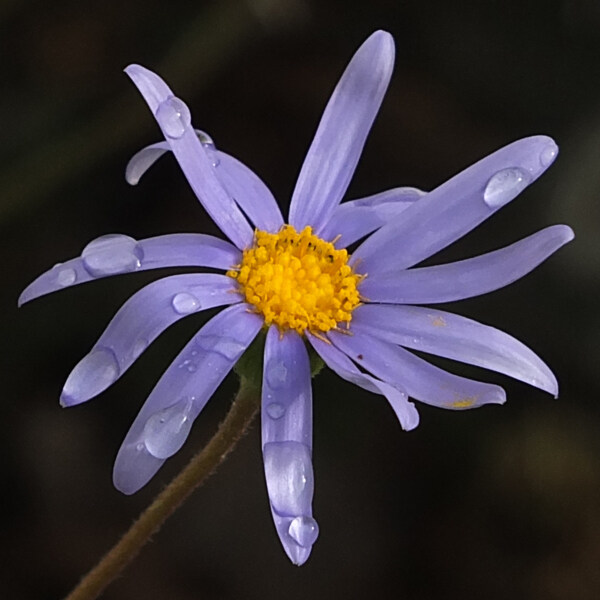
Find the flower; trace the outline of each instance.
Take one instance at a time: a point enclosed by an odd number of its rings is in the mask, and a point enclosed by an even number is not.
[[[275,199],[258,176],[236,159],[216,149],[209,136],[192,128],[189,109],[157,75],[137,64],[125,69],[152,110],[166,141],[146,147],[131,159],[125,176],[133,185],[165,151],[172,151],[200,202],[231,242],[201,234],[173,234],[137,241],[123,234],[104,236],[86,245],[81,256],[52,268],[26,287],[19,304],[48,293],[106,276],[170,266],[207,267],[224,270],[223,274],[191,273],[165,277],[141,289],[122,306],[87,356],[76,365],[65,383],[60,402],[67,407],[89,400],[113,384],[165,328],[186,315],[217,306],[227,306],[200,329],[161,377],[134,422],[119,451],[114,468],[114,485],[125,494],[132,494],[148,482],[164,462],[183,446],[195,418],[262,328],[266,329],[262,386],[262,441],[266,482],[274,522],[285,551],[295,564],[306,562],[319,531],[312,514],[312,392],[308,347],[312,347],[327,365],[341,377],[387,399],[405,431],[417,427],[420,418],[409,397],[441,408],[462,409],[506,401],[502,387],[456,376],[426,362],[406,348],[445,357],[504,373],[557,396],[557,381],[547,365],[524,345],[505,333],[457,315],[416,305],[463,299],[498,289],[525,275],[574,236],[566,225],[551,226],[504,248],[477,257],[438,266],[412,267],[473,229],[535,181],[553,161],[559,149],[548,136],[521,139],[489,155],[429,193],[404,187],[341,203],[386,90],[393,69],[394,45],[390,34],[378,30],[367,39],[352,58],[329,101],[303,165],[291,200],[289,224],[285,224]],[[351,254],[345,249],[366,237]]]

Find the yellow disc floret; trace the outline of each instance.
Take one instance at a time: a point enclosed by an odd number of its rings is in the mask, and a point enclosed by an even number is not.
[[[291,225],[286,225],[276,234],[256,230],[253,247],[244,251],[241,265],[235,270],[228,271],[227,275],[237,280],[246,301],[254,306],[264,316],[266,325],[276,324],[281,330],[292,329],[302,334],[307,330],[318,335],[342,324],[348,327],[352,317],[352,311],[361,303],[357,287],[364,276],[356,274],[348,264],[349,255],[345,249],[337,250],[332,243],[327,242],[312,234],[312,227],[305,227],[299,234]]]

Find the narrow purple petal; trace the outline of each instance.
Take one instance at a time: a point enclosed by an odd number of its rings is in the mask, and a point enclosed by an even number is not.
[[[335,247],[346,247],[389,222],[426,193],[411,187],[401,187],[389,190],[364,198],[345,202],[336,207],[331,217],[321,231],[320,236],[326,240],[332,240],[340,235]]]
[[[365,141],[382,101],[391,76],[394,60],[394,43],[390,33],[378,30],[366,40],[354,55],[331,96],[301,170],[292,198],[290,208],[290,222],[298,231],[311,224],[318,235],[345,193],[360,157]]]
[[[214,150],[213,141],[202,143],[207,152],[210,146],[214,156],[214,165],[217,177],[224,188],[257,228],[265,231],[276,232],[281,228],[284,222],[280,210],[274,197],[262,180],[248,167],[233,157],[223,152]],[[130,159],[126,169],[126,179],[131,185],[136,185],[141,177],[151,165],[166,152],[171,149],[167,142],[161,142],[143,148]],[[197,135],[202,135],[202,139],[211,139],[203,132],[196,130]]]
[[[304,342],[296,332],[290,331],[281,334],[276,326],[270,326],[265,343],[261,414],[264,469],[273,519],[282,544],[293,564],[300,565],[307,560],[318,533],[317,523],[312,517],[312,503],[314,488],[314,480],[311,456],[312,450],[312,396],[309,358]]]
[[[353,331],[361,331],[395,344],[485,368],[502,373],[558,396],[558,384],[554,375],[545,363],[534,353],[522,343],[504,332],[463,317],[442,311],[412,306],[367,304],[354,310],[352,324]]]
[[[257,229],[274,233],[280,230],[284,223],[282,215],[274,196],[262,180],[251,169],[235,158],[223,152],[216,152],[219,161],[216,170],[219,180]]]
[[[487,293],[506,286],[527,274],[574,237],[573,231],[567,225],[556,225],[544,229],[501,249],[468,259],[441,265],[404,270],[400,269],[368,276],[361,284],[360,294],[372,302],[383,302],[397,304],[428,304],[455,301]]]
[[[213,164],[191,124],[191,116],[188,108],[180,99],[176,98],[163,80],[152,72],[138,65],[131,65],[125,70],[146,101],[163,132],[192,189],[208,213],[218,226],[238,248],[243,249],[252,244],[253,232],[244,216],[217,178]]]
[[[544,136],[536,136],[522,139],[502,148],[466,169],[426,195],[395,219],[368,238],[354,253],[352,259],[360,271],[371,275],[393,269],[407,268],[420,262],[460,238],[513,199],[548,168],[557,154],[558,148],[551,138]]]
[[[168,151],[170,151],[170,147],[168,143],[163,141],[149,145],[143,148],[131,157],[126,167],[125,176],[126,181],[131,185],[137,185],[140,179],[155,162]]]
[[[473,408],[490,403],[501,404],[505,402],[505,393],[501,387],[456,376],[432,365],[402,348],[352,328],[353,335],[345,335],[334,331],[327,334],[334,344],[355,362],[386,382],[406,391],[409,396],[425,403],[442,408],[453,409]]]
[[[121,234],[105,235],[91,242],[84,249],[82,256],[57,265],[34,280],[21,294],[18,301],[19,306],[40,296],[111,275],[169,267],[187,266],[192,267],[207,267],[226,270],[240,263],[242,257],[241,252],[230,243],[206,234],[171,234],[138,241]]]
[[[114,486],[125,494],[133,494],[150,480],[166,459],[176,453],[185,441],[194,421],[216,389],[255,337],[264,322],[258,315],[248,312],[250,307],[244,304],[239,304],[223,310],[202,327],[167,369],[147,399],[125,438],[116,458],[113,474]]]
[[[327,366],[344,379],[368,391],[386,397],[404,430],[409,431],[417,427],[419,423],[419,414],[414,404],[408,401],[408,397],[406,393],[390,384],[386,383],[360,371],[348,357],[334,346],[308,334],[307,337],[315,350],[321,357]]]
[[[289,330],[281,334],[276,326],[271,326],[267,332],[264,355],[262,398],[262,443],[285,442],[291,441],[304,444],[312,450],[312,399],[310,367],[307,351],[303,340],[296,332]]]
[[[136,293],[122,306],[92,349],[75,367],[66,381],[61,397],[61,405],[70,406],[87,401],[102,392],[119,378],[135,361],[148,346],[169,326],[187,315],[218,306],[240,303],[243,299],[236,291],[234,280],[224,275],[212,274],[183,274],[169,277],[153,282]]]

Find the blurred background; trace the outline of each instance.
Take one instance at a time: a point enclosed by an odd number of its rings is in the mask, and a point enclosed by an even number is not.
[[[150,112],[121,69],[135,61],[159,72],[191,107],[195,126],[210,132],[218,147],[242,159],[266,181],[286,211],[296,177],[330,92],[355,49],[376,28],[391,31],[398,47],[395,73],[347,197],[355,198],[404,184],[430,189],[493,150],[520,137],[544,132],[557,140],[562,154],[546,175],[493,218],[434,259],[440,263],[496,249],[550,224],[569,223],[578,237],[528,277],[498,292],[452,305],[450,310],[498,327],[526,342],[550,364],[562,385],[559,400],[505,377],[441,361],[454,372],[502,384],[509,394],[507,405],[457,413],[420,406],[421,425],[415,432],[403,433],[387,403],[324,372],[314,382],[315,513],[322,531],[308,563],[298,570],[285,557],[272,524],[263,479],[258,426],[252,429],[222,468],[187,502],[104,595],[107,600],[372,598],[592,600],[600,597],[600,371],[598,367],[600,228],[600,4],[596,0],[442,1],[237,0],[148,2],[5,0],[0,4],[0,134],[0,241],[2,252],[2,377],[4,433],[0,438],[3,516],[1,530],[0,595],[8,599],[61,599],[118,538],[141,510],[210,436],[227,410],[236,386],[233,377],[223,384],[197,422],[187,444],[142,491],[128,498],[111,487],[112,462],[122,439],[141,404],[176,353],[210,315],[192,315],[166,332],[120,381],[94,401],[69,410],[60,409],[57,398],[69,370],[88,351],[124,299],[163,273],[148,272],[106,279],[45,297],[16,311],[18,293],[52,264],[78,255],[89,240],[106,233],[124,233],[137,238],[182,231],[216,233],[171,156],[166,156],[133,188],[124,183],[124,167],[132,153],[161,137]]]

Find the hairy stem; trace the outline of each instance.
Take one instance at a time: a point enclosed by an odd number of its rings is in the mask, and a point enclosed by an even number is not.
[[[118,542],[81,581],[65,600],[92,600],[98,597],[115,578],[124,570],[154,533],[156,533],[166,520],[187,498],[198,487],[216,470],[244,434],[258,410],[260,398],[259,390],[242,377],[239,391],[228,414],[216,433],[206,446],[202,449],[156,498]]]

